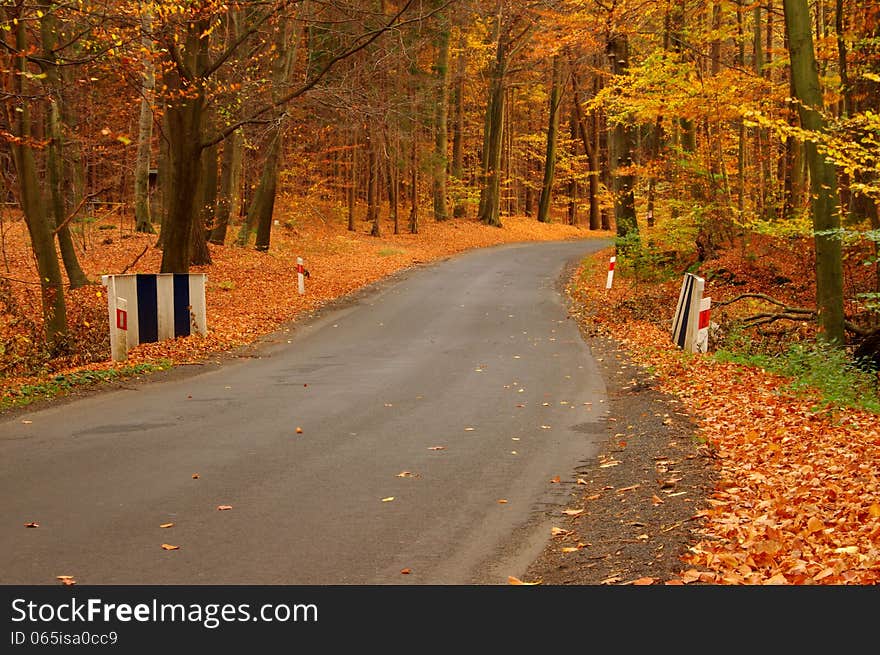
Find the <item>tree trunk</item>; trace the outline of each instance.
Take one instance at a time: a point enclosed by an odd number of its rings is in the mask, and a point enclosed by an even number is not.
[[[138,127],[137,155],[134,176],[134,198],[135,228],[136,232],[154,234],[155,230],[152,224],[149,187],[149,175],[151,159],[153,115],[152,110],[155,82],[154,67],[152,59],[153,45],[152,40],[149,36],[152,19],[150,10],[146,7],[141,7],[141,26],[143,33],[141,44],[144,51],[141,90],[142,94]]]
[[[635,176],[632,170],[632,151],[634,147],[634,129],[628,125],[617,123],[610,132],[609,157],[612,169],[612,187],[614,198],[616,232],[618,239],[638,238],[638,227],[635,209],[634,190]],[[612,71],[613,75],[626,75],[629,64],[629,49],[627,37],[623,35],[616,35],[609,41],[608,48],[611,59]]]
[[[35,141],[32,126],[29,103],[23,100],[26,96],[24,85],[28,71],[26,55],[28,51],[26,24],[19,15],[19,7],[6,6],[6,10],[14,30],[16,52],[12,55],[15,74],[11,92],[23,101],[8,113],[7,122],[15,138],[10,145],[19,183],[19,199],[24,215],[37,265],[40,282],[43,320],[47,349],[54,356],[65,350],[67,333],[66,310],[61,272],[52,232],[45,211],[45,204],[41,195],[35,155],[31,144]]]
[[[257,251],[264,252],[269,250],[277,187],[278,172],[283,142],[283,136],[281,129],[275,129],[269,146],[259,182],[248,211],[248,218],[253,221],[256,226],[256,235],[254,247]]]
[[[813,198],[811,208],[815,234],[817,306],[823,339],[832,344],[844,345],[843,283],[841,241],[838,233],[840,222],[836,192],[836,179],[834,167],[817,147],[816,140],[806,140],[804,146],[810,173]],[[784,0],[784,15],[789,42],[792,79],[803,129],[809,132],[820,133],[826,129],[822,111],[822,95],[813,45],[810,16],[807,0]]]
[[[559,121],[559,110],[561,102],[561,73],[560,56],[554,55],[552,65],[552,83],[549,104],[549,119],[547,132],[543,182],[539,201],[537,218],[538,222],[550,222],[550,211],[553,187],[555,179],[556,153],[558,137]]]
[[[197,213],[195,192],[201,175],[201,159],[205,94],[203,83],[198,74],[192,79],[185,78],[183,69],[175,67],[165,70],[165,85],[170,96],[178,95],[174,102],[168,103],[165,112],[167,131],[169,163],[168,213],[163,224],[163,253],[160,273],[188,273],[192,252],[193,223]],[[209,20],[202,19],[189,24],[186,31],[185,47],[181,55],[188,61],[188,71],[198,70],[197,65],[207,52],[210,40],[203,36],[207,31]],[[167,46],[177,48],[177,43]]]
[[[215,224],[210,235],[210,243],[217,245],[224,245],[233,215],[238,215],[241,202],[241,188],[243,153],[243,137],[240,131],[236,131],[224,142],[220,175],[220,183]]]
[[[482,176],[478,219],[484,224],[501,228],[500,211],[500,180],[503,142],[504,92],[504,80],[506,64],[506,45],[502,33],[502,4],[499,2],[497,16],[497,37],[495,58],[491,67],[488,98],[486,113],[483,146]]]
[[[453,124],[451,175],[459,189],[464,181],[463,133],[464,113],[464,85],[466,58],[465,38],[463,31],[459,47],[456,66],[454,103],[455,113]],[[453,216],[459,219],[467,215],[467,205],[457,193],[453,210]]]
[[[440,28],[437,47],[436,74],[437,95],[434,99],[435,106],[434,123],[435,147],[433,161],[433,177],[432,182],[434,217],[436,221],[443,221],[448,218],[447,197],[448,139],[448,108],[449,100],[448,77],[450,34],[449,28],[444,19],[444,23]]]
[[[46,157],[46,165],[49,188],[49,214],[47,218],[56,235],[61,256],[71,289],[79,288],[90,283],[78,260],[68,224],[68,212],[72,211],[79,197],[73,188],[74,198],[66,200],[71,195],[65,192],[67,178],[65,164],[64,114],[70,114],[70,110],[64,111],[65,101],[63,94],[62,72],[55,58],[55,48],[57,37],[57,21],[49,3],[45,3],[41,20],[41,30],[43,41],[46,81],[44,85],[49,99],[46,121],[46,132],[50,139]]]

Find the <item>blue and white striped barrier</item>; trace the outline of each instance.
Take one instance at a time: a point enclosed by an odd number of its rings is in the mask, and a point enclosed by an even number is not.
[[[141,343],[155,342],[195,334],[206,335],[205,274],[125,274],[102,276],[102,284],[108,289],[108,306],[112,360],[119,361],[126,359],[128,350]]]

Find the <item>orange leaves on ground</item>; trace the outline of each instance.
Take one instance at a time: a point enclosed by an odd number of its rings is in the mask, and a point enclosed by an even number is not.
[[[433,447],[429,447],[428,450],[435,451],[441,451],[446,449],[446,447],[444,446],[431,446]]]
[[[508,576],[508,583],[511,585],[519,585],[532,586],[539,585],[539,582],[526,582],[514,576]]]
[[[181,546],[164,543],[161,546],[162,549],[167,551],[178,550],[179,550]]]
[[[405,568],[400,571],[400,573],[403,575],[408,575],[412,573],[411,569],[409,568]]]
[[[222,511],[230,510],[234,508],[230,505],[219,505],[218,507],[217,505],[217,510]]]
[[[159,526],[159,527],[163,529],[167,529],[173,527],[175,524],[172,522],[168,522],[170,523],[164,523]]]
[[[24,527],[29,528],[35,528],[39,527],[39,523],[35,522],[29,522],[24,524]]]
[[[200,474],[198,473],[193,473],[192,475],[192,479],[200,479]]]
[[[210,355],[251,343],[297,317],[316,310],[338,298],[403,269],[434,261],[471,249],[508,243],[608,237],[610,233],[557,223],[542,223],[527,217],[506,216],[501,230],[473,220],[423,221],[419,234],[394,234],[390,222],[382,226],[383,237],[371,237],[367,230],[349,231],[345,219],[334,220],[335,210],[302,212],[302,199],[278,196],[275,213],[279,226],[273,230],[271,251],[267,254],[248,247],[208,245],[213,264],[192,268],[193,273],[207,273],[206,304],[209,334],[138,345],[129,352],[127,364],[134,365],[166,358],[176,363],[197,362]],[[73,354],[52,362],[51,375],[81,370],[114,368],[110,360],[106,297],[91,286],[66,292]],[[92,243],[87,251],[78,252],[82,267],[89,277],[96,280],[100,274],[153,273],[160,271],[161,249],[153,248],[155,235],[135,233],[133,222],[123,225],[114,220],[105,224],[114,234],[114,238]],[[25,220],[17,216],[3,223],[9,278],[37,282]],[[19,306],[28,309],[28,318],[41,325],[40,306],[28,301],[31,284],[12,284]],[[25,370],[7,370],[2,392],[41,379]],[[310,272],[303,295],[297,291],[296,257],[301,256]]]
[[[297,426],[295,431],[296,431],[297,434],[303,434],[303,430],[302,427]]]
[[[880,460],[880,421],[876,415],[859,410],[831,411],[806,392],[799,397],[785,389],[786,379],[752,367],[720,362],[705,356],[687,356],[672,344],[667,326],[628,316],[623,321],[614,308],[648,302],[625,276],[615,280],[615,289],[604,290],[604,274],[599,268],[571,293],[579,300],[599,309],[595,319],[603,332],[621,342],[634,362],[652,368],[661,390],[680,398],[683,409],[696,420],[706,466],[716,466],[718,481],[705,509],[698,509],[702,537],[682,559],[689,568],[681,581],[709,584],[839,584],[862,585],[880,583],[880,482],[875,463]],[[674,490],[678,479],[663,473],[657,480],[663,492]],[[671,316],[678,288],[672,283],[668,294],[671,301],[664,308]],[[613,465],[612,458],[603,458],[599,466]],[[656,505],[663,502],[656,493],[651,500]],[[600,252],[595,261],[605,260]]]

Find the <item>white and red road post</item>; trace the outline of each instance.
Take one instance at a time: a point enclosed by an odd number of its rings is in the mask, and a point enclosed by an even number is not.
[[[302,257],[297,257],[297,268],[298,286],[298,290],[299,294],[304,294],[304,265]]]
[[[616,256],[611,256],[609,263],[606,285],[605,289],[611,289],[614,275],[614,271],[616,263]]]

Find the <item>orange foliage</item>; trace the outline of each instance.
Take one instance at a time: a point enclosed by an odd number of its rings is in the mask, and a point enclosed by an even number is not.
[[[363,223],[352,233],[342,219],[297,211],[297,199],[278,202],[270,252],[263,253],[232,245],[210,246],[213,265],[191,268],[192,273],[206,273],[207,337],[194,336],[138,345],[129,351],[126,365],[153,362],[166,358],[175,363],[195,362],[253,341],[343,296],[400,270],[444,258],[469,249],[522,241],[607,237],[611,234],[557,223],[545,225],[524,217],[505,217],[503,229],[489,227],[472,220],[422,221],[419,234],[394,234],[391,224],[382,224],[383,237],[369,237],[369,224]],[[110,360],[106,289],[99,284],[67,292],[68,318],[73,344],[73,355],[50,362],[50,374],[117,367]],[[81,264],[89,277],[99,283],[102,274],[137,273],[156,273],[160,269],[161,251],[154,247],[156,236],[134,233],[130,219],[126,225],[109,222],[88,228],[87,248],[79,253]],[[4,223],[3,250],[18,307],[33,323],[41,323],[37,277],[23,220]],[[22,371],[0,380],[0,389],[7,390],[36,379]],[[305,295],[298,294],[296,261],[301,256],[310,275],[305,284]],[[13,328],[0,316],[0,336],[7,340]]]
[[[621,342],[636,361],[655,370],[661,389],[680,398],[688,412],[698,420],[698,440],[717,467],[718,483],[705,508],[697,515],[702,521],[701,539],[683,560],[690,569],[682,574],[682,581],[721,584],[865,585],[880,582],[880,478],[875,463],[880,460],[880,423],[876,415],[863,411],[815,410],[815,399],[796,397],[784,389],[785,379],[755,368],[716,361],[706,356],[685,354],[672,344],[669,332],[653,318],[620,318],[615,311],[635,291],[632,279],[616,277],[613,290],[605,290],[605,270],[598,264],[591,271],[585,267],[575,294],[597,313],[592,317],[601,330]],[[606,263],[609,252],[596,254],[594,262]]]

